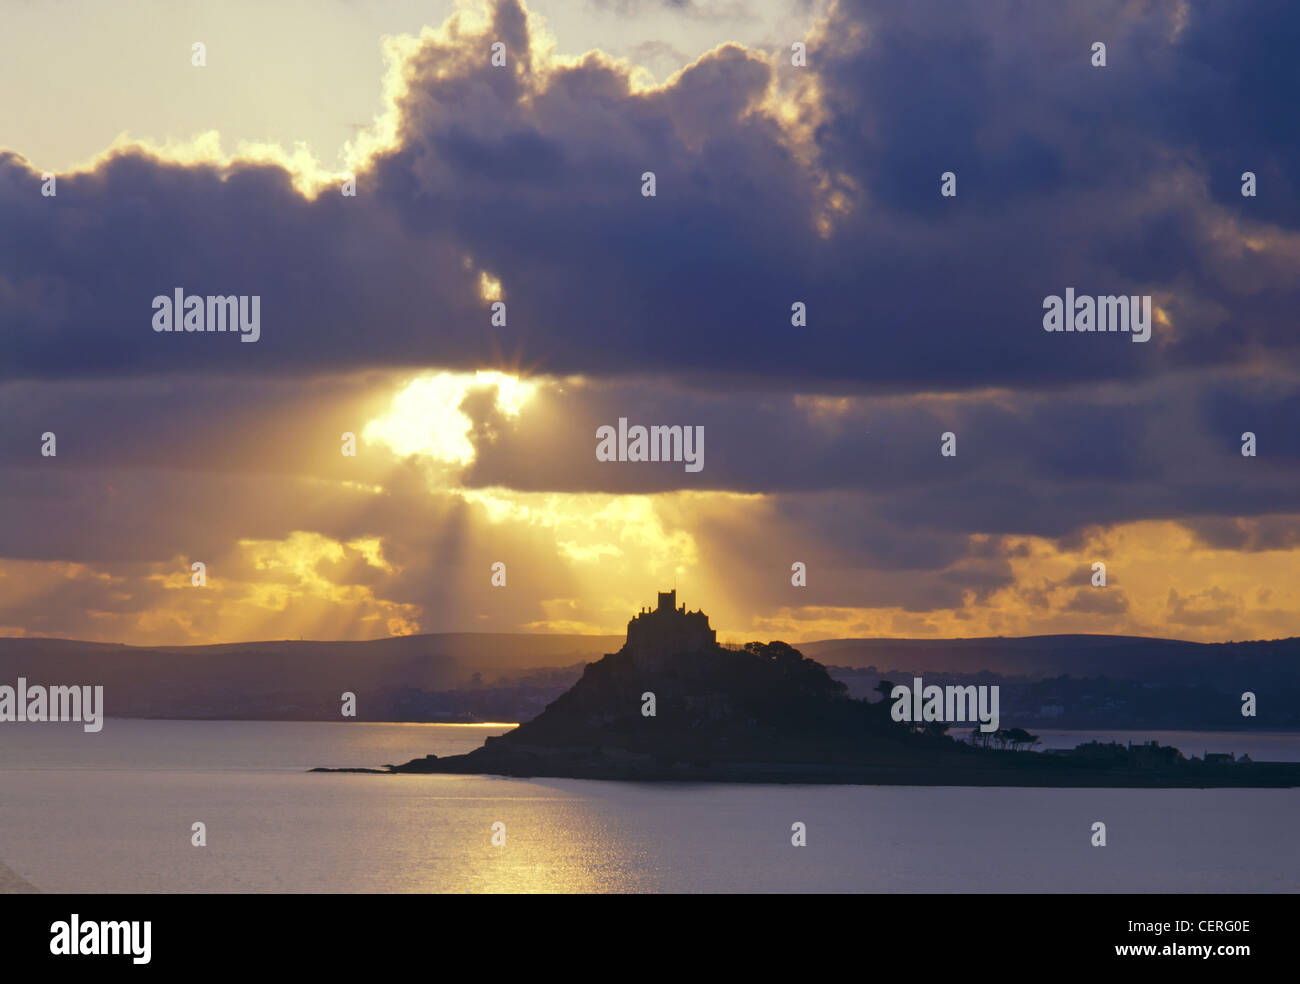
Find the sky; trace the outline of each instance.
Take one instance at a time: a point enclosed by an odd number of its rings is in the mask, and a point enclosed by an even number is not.
[[[469,3],[10,3],[0,51],[0,632],[147,645],[296,638],[357,639],[436,631],[614,632],[671,585],[728,640],[1118,633],[1213,641],[1300,635],[1300,335],[1300,149],[1291,102],[1300,85],[1300,9],[1289,3],[1019,3],[594,0]],[[1151,297],[1152,337],[1043,331],[1044,299],[1066,293]],[[259,296],[260,336],[154,331],[154,297],[186,294]],[[598,460],[597,429],[618,422],[703,428],[703,465]]]

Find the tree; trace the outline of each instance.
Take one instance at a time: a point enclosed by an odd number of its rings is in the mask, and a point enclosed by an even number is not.
[[[951,726],[948,722],[932,721],[924,723],[923,733],[928,736],[934,738],[940,738],[945,737],[947,732]]]
[[[1028,733],[1020,728],[1006,729],[1004,734],[1006,743],[1010,746],[1013,751],[1018,750],[1020,745],[1024,739],[1028,737]]]

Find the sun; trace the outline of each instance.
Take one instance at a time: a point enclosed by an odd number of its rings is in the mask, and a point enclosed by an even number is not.
[[[477,455],[469,436],[474,422],[460,407],[472,391],[490,388],[496,389],[495,408],[508,417],[517,418],[539,389],[536,382],[497,371],[483,370],[472,373],[437,372],[423,374],[409,381],[395,394],[387,413],[368,422],[362,432],[364,440],[382,443],[401,456],[421,455],[441,463],[463,467],[472,463]]]

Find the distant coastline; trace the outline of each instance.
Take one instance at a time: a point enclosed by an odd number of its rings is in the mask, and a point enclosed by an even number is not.
[[[0,637],[0,680],[21,676],[45,686],[84,680],[105,685],[106,716],[150,719],[340,721],[339,695],[345,690],[357,694],[356,720],[449,723],[532,720],[581,678],[586,666],[623,645],[622,636],[445,633],[356,642],[286,641],[204,646],[138,647],[31,637]],[[880,680],[923,676],[939,684],[999,684],[1004,716],[1029,729],[1255,731],[1300,730],[1300,639],[1208,644],[1099,634],[940,640],[836,639],[799,645],[800,653],[817,661],[855,697],[871,696]],[[1267,694],[1256,719],[1244,720],[1237,710],[1239,694],[1248,687]]]

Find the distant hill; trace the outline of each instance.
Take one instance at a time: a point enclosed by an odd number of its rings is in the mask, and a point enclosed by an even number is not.
[[[1237,684],[1244,673],[1258,674],[1262,682],[1300,679],[1300,638],[1245,642],[1206,643],[1139,637],[1100,635],[1049,635],[1028,637],[996,637],[936,640],[892,639],[832,639],[799,644],[800,651],[826,665],[953,674],[973,674],[985,671],[1004,676],[1039,680],[1066,674],[1073,676],[1101,676],[1150,682]]]
[[[0,682],[11,683],[23,675],[32,684],[104,685],[108,715],[169,718],[285,719],[334,720],[339,716],[341,694],[347,690],[358,695],[358,720],[428,720],[409,713],[414,695],[482,686],[537,670],[587,663],[621,644],[621,637],[605,636],[487,633],[448,633],[405,636],[362,642],[275,641],[203,646],[139,647],[47,638],[0,638]]]
[[[397,637],[365,642],[275,641],[203,646],[138,647],[47,638],[0,638],[0,684],[25,676],[32,684],[104,684],[109,716],[336,720],[344,690],[357,694],[359,720],[529,720],[580,676],[582,667],[622,648],[623,636],[486,633],[445,633]],[[832,639],[800,644],[798,650],[825,666],[858,697],[870,692],[881,677],[901,682],[910,674],[946,682],[977,677],[984,683],[1002,683],[1008,711],[1024,724],[1037,726],[1144,727],[1243,727],[1232,699],[1248,688],[1260,695],[1260,716],[1253,726],[1300,727],[1300,639],[1210,644],[1126,636],[1053,635],[936,640],[894,639]]]
[[[1003,716],[1026,727],[1094,729],[1190,729],[1229,730],[1265,728],[1300,729],[1300,639],[1209,644],[1137,637],[1090,635],[1055,635],[1038,637],[935,640],[879,639],[837,639],[804,644],[799,649],[822,662],[857,698],[872,693],[881,679],[904,683],[916,674],[935,684],[976,683],[1001,685]],[[1259,697],[1256,718],[1242,718],[1240,697],[1247,690]]]

